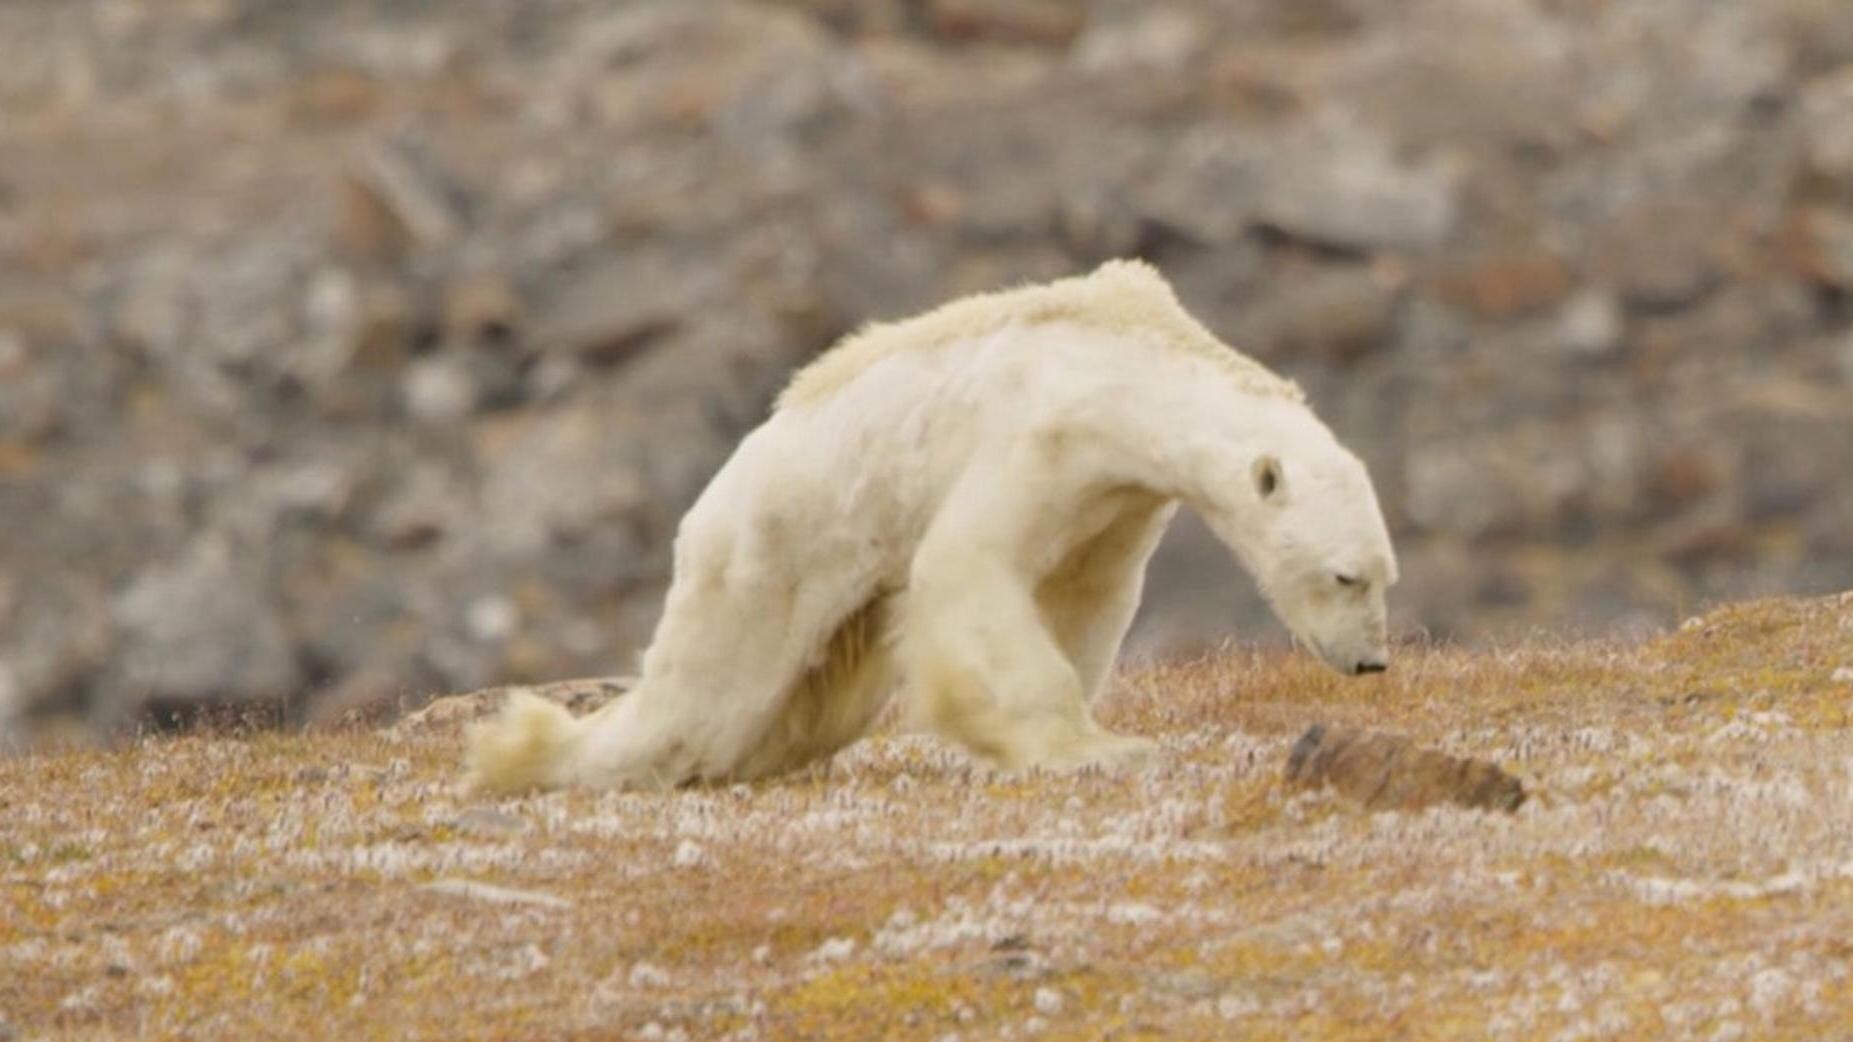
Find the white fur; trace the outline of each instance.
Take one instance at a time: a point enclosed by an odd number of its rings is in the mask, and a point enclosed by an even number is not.
[[[1255,577],[1296,637],[1338,670],[1385,662],[1384,591],[1397,577],[1390,543],[1365,469],[1313,415],[1292,386],[1202,333],[1151,268],[1120,261],[1089,276],[954,304],[919,319],[864,332],[799,376],[771,419],[746,437],[683,520],[675,544],[674,579],[636,688],[599,713],[569,723],[524,701],[472,736],[471,769],[477,786],[497,792],[572,783],[622,787],[742,779],[783,771],[828,754],[861,736],[899,684],[919,717],[982,757],[1008,768],[1078,766],[1137,757],[1147,744],[1099,728],[1087,708],[1104,683],[1139,600],[1145,564],[1180,501],[1196,509]]]

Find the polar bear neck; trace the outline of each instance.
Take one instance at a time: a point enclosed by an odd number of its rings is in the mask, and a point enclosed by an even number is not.
[[[897,322],[871,325],[848,337],[797,374],[778,399],[779,410],[805,406],[832,397],[880,359],[898,352],[928,351],[993,333],[1010,326],[1072,323],[1180,355],[1208,361],[1249,394],[1303,401],[1299,387],[1218,340],[1184,310],[1171,287],[1152,266],[1137,260],[1119,260],[1107,262],[1089,275],[964,298],[919,316]]]

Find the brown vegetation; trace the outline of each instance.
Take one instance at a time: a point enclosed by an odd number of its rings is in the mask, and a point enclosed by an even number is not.
[[[1825,1038],[1853,1022],[1853,753],[1853,596],[1732,606],[1642,646],[1537,645],[1492,652],[1408,648],[1385,678],[1337,678],[1302,657],[1242,652],[1128,672],[1106,708],[1111,725],[1161,740],[1159,763],[1141,773],[995,776],[927,737],[884,733],[817,771],[761,785],[650,794],[570,792],[488,803],[456,789],[460,704],[387,731],[162,737],[119,749],[43,753],[0,764],[0,1037],[453,1039],[736,1038]],[[1437,750],[1493,761],[1523,781],[1529,798],[1511,815],[1450,807],[1372,814],[1331,791],[1299,791],[1281,780],[1290,745],[1313,721],[1390,731]]]

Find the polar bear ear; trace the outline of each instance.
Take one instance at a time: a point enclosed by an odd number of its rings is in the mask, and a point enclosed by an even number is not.
[[[1284,478],[1279,460],[1273,455],[1264,455],[1256,459],[1251,469],[1251,475],[1258,497],[1265,501],[1275,500],[1284,493]]]

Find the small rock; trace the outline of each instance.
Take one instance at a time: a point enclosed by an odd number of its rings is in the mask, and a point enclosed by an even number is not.
[[[830,938],[810,953],[809,957],[812,961],[823,962],[838,962],[850,958],[855,952],[857,945],[853,938]]]
[[[1201,53],[1209,30],[1194,12],[1172,7],[1162,7],[1122,20],[1091,26],[1075,43],[1072,60],[1076,67],[1095,74],[1117,73],[1137,69],[1173,69],[1184,67]]]
[[[510,814],[490,808],[478,807],[464,811],[456,818],[454,824],[461,831],[482,835],[507,836],[525,832],[528,827],[523,820]]]
[[[698,281],[684,278],[685,270],[655,257],[624,254],[575,274],[551,292],[536,310],[544,316],[530,333],[536,346],[545,353],[568,356],[588,366],[613,366],[629,362],[682,325],[686,316],[697,312],[702,288]]]
[[[1184,970],[1175,972],[1156,974],[1148,980],[1153,988],[1190,1000],[1199,1000],[1209,998],[1221,992],[1223,986],[1215,976],[1201,970]]]
[[[1807,278],[1837,290],[1853,290],[1853,216],[1841,210],[1818,206],[1801,208],[1792,215],[1784,237],[1783,247],[1791,266]]]
[[[936,35],[950,40],[1019,43],[1054,46],[1067,44],[1077,36],[1085,22],[1084,5],[1056,0],[929,0],[926,6],[928,23]]]
[[[1571,298],[1563,308],[1558,321],[1558,341],[1569,352],[1584,356],[1599,356],[1611,353],[1621,344],[1624,332],[1623,317],[1619,305],[1612,296],[1596,291],[1586,291]]]
[[[396,550],[412,550],[427,546],[443,537],[468,518],[472,500],[460,484],[441,468],[436,466],[416,466],[370,517],[368,528],[373,536],[389,548]]]
[[[447,425],[470,415],[478,405],[479,389],[466,359],[450,354],[440,354],[419,360],[410,366],[402,378],[400,390],[407,413],[419,421],[434,425]]]
[[[1802,94],[1802,123],[1807,160],[1812,171],[1823,178],[1844,182],[1853,176],[1853,64],[1811,83]]]
[[[1444,273],[1437,282],[1442,298],[1486,319],[1504,321],[1545,310],[1559,303],[1570,289],[1570,273],[1563,260],[1550,251],[1539,247],[1503,251],[1477,257],[1466,264]]]
[[[464,621],[466,629],[471,637],[480,642],[491,643],[507,639],[520,625],[520,613],[513,601],[506,597],[496,596],[486,596],[474,599],[466,609]]]
[[[1693,203],[1647,203],[1625,212],[1604,226],[1594,249],[1601,275],[1617,289],[1624,303],[1639,310],[1661,312],[1677,310],[1696,303],[1714,289],[1724,277],[1717,260],[1720,217],[1715,208]]]
[[[669,986],[672,977],[665,971],[649,963],[640,961],[633,965],[628,975],[628,982],[632,988],[657,988]]]
[[[383,94],[379,82],[365,73],[349,68],[316,70],[297,87],[292,103],[292,116],[309,123],[350,123],[362,119],[374,110],[380,102]]]
[[[700,865],[706,860],[705,850],[698,844],[688,839],[679,844],[673,855],[672,862],[676,867],[685,868],[692,868]]]
[[[1836,683],[1844,683],[1853,684],[1853,666],[1843,666],[1835,669],[1831,675],[1831,680]]]
[[[1400,737],[1369,731],[1315,725],[1302,735],[1291,750],[1284,775],[1290,783],[1311,788],[1329,785],[1372,810],[1413,810],[1445,801],[1472,808],[1514,811],[1525,801],[1523,785],[1491,764],[1423,749]]]
[[[1458,177],[1441,162],[1413,168],[1393,160],[1386,145],[1360,131],[1335,128],[1307,142],[1284,145],[1265,179],[1257,210],[1262,223],[1286,235],[1337,248],[1362,251],[1434,248],[1452,234],[1457,218]]]
[[[1362,265],[1310,267],[1285,273],[1259,301],[1241,329],[1242,346],[1265,358],[1304,355],[1344,362],[1354,361],[1384,344],[1391,335],[1401,289]]]
[[[508,279],[498,273],[483,272],[463,277],[447,287],[444,296],[444,325],[452,338],[461,342],[503,340],[510,336],[519,324],[522,309],[518,295]]]
[[[1404,465],[1405,499],[1403,511],[1407,519],[1422,528],[1468,538],[1511,530],[1520,523],[1522,512],[1518,496],[1505,479],[1494,445],[1462,445],[1446,442],[1425,446],[1410,455]]]
[[[1058,990],[1048,987],[1040,987],[1034,992],[1033,999],[1034,1008],[1042,1015],[1052,1017],[1060,1014],[1065,1006],[1064,996]]]
[[[436,893],[464,897],[496,904],[515,904],[562,909],[572,907],[572,902],[557,896],[536,891],[521,890],[468,880],[453,878],[446,878],[423,884],[420,889]]]
[[[368,148],[343,176],[337,237],[342,247],[359,256],[381,260],[396,260],[411,247],[429,248],[449,244],[460,236],[464,226],[461,195],[438,169],[434,161],[407,138]]]

